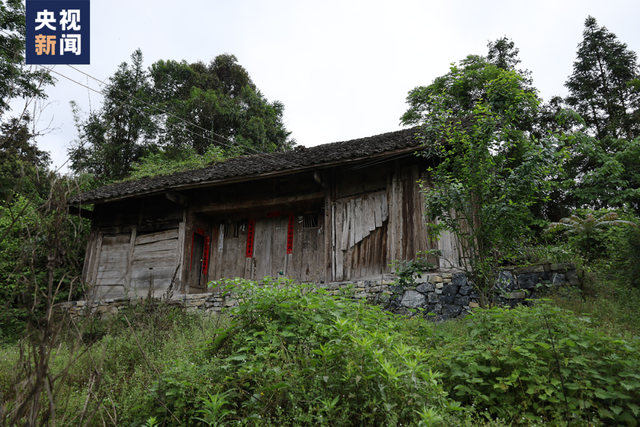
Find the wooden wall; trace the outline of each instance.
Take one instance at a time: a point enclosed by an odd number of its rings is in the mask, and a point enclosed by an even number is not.
[[[254,249],[252,258],[246,258],[248,218],[240,219],[236,218],[218,222],[213,226],[213,230],[209,276],[210,281],[226,278],[242,278],[250,280],[258,280],[268,276],[275,278],[285,276],[292,278],[299,282],[324,282],[324,226],[322,216],[318,215],[318,227],[304,228],[304,214],[294,215],[293,244],[292,253],[287,255],[288,215],[284,215],[273,218],[259,218],[255,220]]]
[[[88,297],[97,299],[118,298],[126,295],[131,296],[163,295],[172,282],[177,291],[182,280],[180,267],[183,261],[184,234],[184,209],[162,197],[151,197],[147,199],[141,199],[96,205],[95,210],[96,218],[93,223],[88,245],[83,273],[85,281],[89,287]]]
[[[362,177],[338,175],[337,195],[350,194],[350,196],[339,198],[333,202],[334,224],[332,247],[332,276],[335,281],[350,280],[366,277],[371,278],[391,271],[389,265],[393,260],[414,259],[419,251],[439,248],[439,242],[428,239],[423,207],[423,195],[418,181],[423,180],[423,185],[428,186],[428,174],[425,167],[416,162],[409,162],[405,165],[397,162],[393,164],[373,166],[377,173],[376,177],[367,178],[367,172],[363,173]],[[367,180],[358,184],[351,181],[363,179]],[[433,262],[439,263],[434,257]],[[359,188],[361,192],[354,192]]]
[[[183,243],[183,239],[181,235],[182,226],[162,231],[137,234],[137,227],[133,226],[129,233],[108,234],[102,231],[97,232],[88,257],[86,282],[93,286],[92,297],[99,299],[121,297],[125,295],[134,296],[159,296],[166,292],[172,282],[179,283],[179,267],[182,261],[179,249]]]
[[[349,165],[326,170],[215,187],[191,189],[179,195],[188,207],[170,201],[163,195],[96,205],[96,216],[87,250],[85,273],[87,283],[96,285],[96,297],[107,298],[129,295],[148,295],[151,283],[155,295],[163,294],[172,283],[175,292],[191,293],[206,292],[208,282],[224,278],[240,278],[258,280],[266,276],[287,276],[299,282],[347,281],[362,278],[374,278],[391,271],[391,261],[414,259],[419,251],[442,248],[445,257],[433,261],[447,267],[456,264],[457,254],[455,239],[446,234],[438,241],[428,239],[423,206],[424,199],[419,182],[428,187],[429,177],[424,158],[405,156],[395,160],[362,165]],[[209,266],[206,276],[192,266],[192,239],[196,232],[209,240]],[[246,255],[249,218],[255,221],[253,253],[250,258]],[[288,227],[290,215],[294,217],[292,253],[287,253]],[[313,224],[305,224],[305,215],[314,215]]]

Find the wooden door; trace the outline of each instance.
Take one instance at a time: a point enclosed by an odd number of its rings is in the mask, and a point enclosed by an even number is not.
[[[253,280],[260,280],[267,276],[275,278],[281,277],[285,270],[285,262],[287,243],[288,217],[283,217],[259,219],[255,221],[255,232],[253,252]]]
[[[204,229],[197,229],[192,234],[192,242],[188,281],[188,293],[192,294],[197,293],[205,293],[207,290],[207,280],[209,264],[210,250],[210,238]]]

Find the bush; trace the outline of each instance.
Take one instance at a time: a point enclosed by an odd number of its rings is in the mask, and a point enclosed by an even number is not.
[[[578,318],[564,310],[544,304],[529,308],[521,307],[512,310],[494,309],[479,312],[464,322],[467,333],[441,348],[439,369],[443,370],[446,388],[465,405],[473,405],[488,417],[499,417],[515,424],[545,423],[544,424],[590,425],[595,420],[602,420],[610,425],[636,425],[640,412],[640,341],[631,342],[608,336],[591,328],[587,318]]]
[[[405,425],[419,422],[422,413],[429,408],[439,417],[459,409],[454,402],[448,400],[439,380],[440,375],[429,368],[427,351],[433,326],[426,321],[403,319],[382,311],[377,307],[364,305],[347,295],[332,297],[324,290],[285,281],[257,283],[240,280],[223,282],[224,286],[242,303],[230,310],[231,326],[218,331],[217,336],[203,347],[205,359],[198,355],[188,363],[165,373],[154,386],[167,410],[158,408],[160,418],[169,423],[175,422],[169,412],[184,414],[182,421],[195,419],[197,412],[204,404],[203,398],[212,393],[226,393],[225,397],[229,402],[226,409],[235,413],[235,418],[253,423],[266,423],[277,420],[280,425],[324,425],[331,420],[332,425]],[[207,377],[204,385],[198,380]]]

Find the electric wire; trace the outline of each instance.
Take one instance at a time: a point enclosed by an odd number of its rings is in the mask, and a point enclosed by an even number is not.
[[[221,145],[232,150],[238,148],[242,149],[245,153],[248,151],[252,154],[259,154],[263,159],[279,166],[283,164],[288,164],[292,167],[300,167],[299,164],[283,159],[271,159],[269,156],[278,153],[269,153],[258,150],[254,147],[238,144],[235,147],[224,142],[206,135],[201,135],[187,128],[187,126],[191,126],[225,139],[233,144],[235,142],[228,138],[183,119],[143,100],[138,98],[133,95],[116,88],[120,92],[126,95],[129,100],[133,99],[144,104],[180,121],[185,131],[197,137],[202,137],[218,145]],[[106,97],[106,94],[101,90],[97,90],[51,68],[47,68],[41,65],[40,67],[91,91]],[[93,79],[103,85],[109,85],[101,80],[68,64],[67,66],[84,75]],[[142,115],[150,115],[150,113],[134,106],[130,103],[127,105]],[[60,170],[72,157],[68,156],[64,163],[57,169]],[[12,35],[3,30],[0,30],[0,32],[10,36]],[[8,50],[15,54],[19,52]]]

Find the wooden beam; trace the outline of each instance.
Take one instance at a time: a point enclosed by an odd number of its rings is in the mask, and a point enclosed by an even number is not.
[[[165,195],[167,199],[173,202],[182,206],[187,207],[188,205],[188,197],[171,190],[166,190]]]
[[[274,206],[292,203],[314,200],[323,200],[325,196],[324,191],[312,193],[263,199],[221,203],[214,203],[196,207],[194,207],[194,212],[208,212],[215,213],[238,210],[251,209],[262,207]]]
[[[79,207],[73,206],[69,206],[69,214],[78,216],[90,219],[94,219],[95,215],[93,211],[86,210]]]

